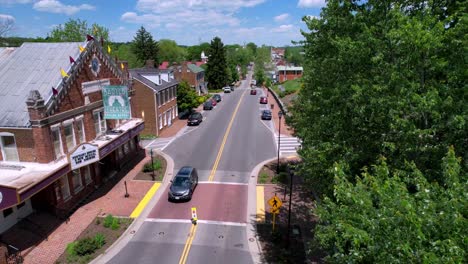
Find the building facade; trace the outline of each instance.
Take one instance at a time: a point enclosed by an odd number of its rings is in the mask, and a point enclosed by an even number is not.
[[[189,62],[185,62],[180,65],[174,67],[174,76],[176,80],[180,82],[183,81],[187,81],[191,87],[195,89],[198,94],[204,94],[208,92],[206,87],[205,78],[205,73],[204,69],[200,67],[195,64]]]
[[[110,84],[128,89],[128,74],[125,63],[114,61],[93,38],[88,41],[72,43],[25,43],[20,47],[12,49],[0,58],[0,229],[0,233],[8,229],[20,219],[37,210],[43,210],[59,216],[67,215],[84,199],[103,183],[117,174],[121,167],[142,151],[139,145],[139,134],[144,128],[144,120],[136,118],[107,119],[101,89]],[[114,96],[114,103],[130,101],[130,116],[135,116],[131,90],[130,97]]]
[[[303,67],[283,66],[277,66],[277,76],[279,77],[275,78],[280,82],[284,82],[284,81],[297,79],[302,77],[303,73]]]
[[[175,80],[172,70],[160,70],[148,65],[146,68],[130,70],[132,89],[134,92],[133,101],[134,99],[136,117],[143,119],[145,122],[145,128],[141,134],[159,136],[161,132],[172,124],[178,117],[177,92],[178,81]]]

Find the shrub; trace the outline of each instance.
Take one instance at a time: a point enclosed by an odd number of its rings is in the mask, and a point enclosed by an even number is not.
[[[268,174],[265,172],[261,172],[259,176],[258,181],[260,184],[264,184],[266,183],[268,178]]]
[[[88,255],[93,253],[99,248],[95,240],[91,238],[88,237],[78,240],[78,241],[74,247],[74,249],[77,255],[82,256]]]
[[[114,230],[118,230],[120,227],[120,222],[118,218],[114,218],[111,225],[111,229]]]
[[[75,256],[76,254],[75,248],[76,244],[76,242],[72,242],[68,244],[67,243],[66,250],[67,254],[70,256]]]
[[[98,248],[100,248],[106,243],[105,236],[103,234],[99,233],[97,233],[94,238],[94,240]]]
[[[157,159],[155,159],[153,164],[149,163],[146,163],[144,166],[142,171],[145,172],[152,172],[154,167],[154,169],[155,171],[160,170],[162,168],[161,161]]]
[[[152,164],[150,163],[146,163],[145,165],[144,163],[143,172],[151,172],[152,170]]]
[[[104,221],[103,226],[107,228],[108,228],[112,225],[114,217],[111,214],[107,215],[104,219]]]

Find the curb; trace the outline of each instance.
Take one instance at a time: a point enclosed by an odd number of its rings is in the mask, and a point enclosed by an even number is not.
[[[251,173],[251,176],[255,176],[250,178],[248,188],[248,209],[246,222],[247,224],[247,231],[246,229],[247,238],[255,238],[255,243],[249,243],[249,250],[252,257],[253,263],[260,264],[265,262],[263,254],[263,250],[260,243],[256,225],[257,223],[257,217],[256,204],[257,196],[256,191],[258,174],[263,166],[268,163],[276,160],[278,158],[276,157],[263,161],[255,166]]]
[[[151,211],[163,194],[163,190],[164,191],[168,185],[172,176],[174,168],[174,162],[172,158],[166,154],[160,151],[156,150],[156,153],[160,155],[166,159],[166,171],[163,179],[161,185],[154,195],[145,207],[141,214],[132,223],[118,239],[106,250],[89,263],[92,264],[107,263],[123,249],[130,241],[133,237],[138,231]]]

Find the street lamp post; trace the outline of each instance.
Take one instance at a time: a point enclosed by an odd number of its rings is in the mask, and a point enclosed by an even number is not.
[[[281,124],[281,120],[283,113],[281,110],[278,112],[279,122],[278,140],[277,157],[277,169],[276,171],[278,175],[279,173],[279,165],[280,149],[280,140]]]
[[[290,245],[290,232],[291,226],[290,228],[291,218],[291,213],[292,197],[293,181],[293,177],[294,171],[291,171],[288,167],[288,171],[290,175],[290,192],[289,196],[290,196],[289,202],[288,219],[287,237],[287,242],[288,248]]]
[[[153,154],[153,149],[150,149],[151,162],[152,172],[152,179],[154,182],[155,178],[154,169]]]

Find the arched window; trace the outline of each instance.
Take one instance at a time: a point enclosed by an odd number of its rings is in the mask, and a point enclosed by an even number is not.
[[[2,155],[4,161],[19,161],[19,158],[14,134],[6,132],[0,132],[0,147]]]

